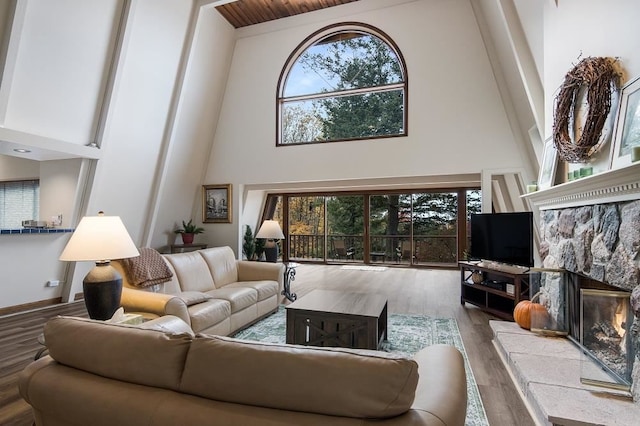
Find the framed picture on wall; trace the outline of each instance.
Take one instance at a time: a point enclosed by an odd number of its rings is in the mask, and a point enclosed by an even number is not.
[[[552,136],[545,141],[544,146],[542,161],[540,168],[538,180],[538,190],[549,188],[555,184],[555,177],[558,160],[558,156]]]
[[[203,185],[203,223],[231,223],[232,213],[232,184],[223,184],[221,185]]]
[[[635,147],[637,156],[640,145],[640,77],[626,84],[622,89],[622,93],[619,111],[614,136],[614,145],[612,150],[611,169],[623,167],[632,163],[632,155]]]

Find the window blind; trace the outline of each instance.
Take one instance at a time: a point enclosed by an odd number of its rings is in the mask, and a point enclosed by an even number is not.
[[[26,180],[24,181],[18,181],[0,182],[0,229],[16,229],[21,227],[23,220],[39,220],[39,180]]]

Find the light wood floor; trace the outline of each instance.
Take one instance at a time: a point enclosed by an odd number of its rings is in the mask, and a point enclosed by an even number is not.
[[[338,265],[313,265],[303,264],[298,269],[291,288],[301,297],[315,288],[360,292],[365,291],[376,292],[387,296],[389,313],[421,314],[435,316],[456,318],[489,421],[491,426],[531,426],[535,425],[493,346],[489,320],[495,318],[470,305],[462,306],[460,300],[459,271],[398,268],[390,268],[383,272],[351,270],[344,270]],[[17,383],[18,373],[30,362],[40,347],[36,340],[47,320],[56,315],[87,316],[82,301],[69,304],[0,318],[0,425],[32,425],[32,418],[29,407],[18,394]]]

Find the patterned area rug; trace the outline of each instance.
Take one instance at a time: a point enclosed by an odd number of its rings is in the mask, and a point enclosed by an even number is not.
[[[466,426],[485,426],[489,425],[473,374],[471,370],[456,321],[452,318],[435,318],[424,316],[389,314],[388,319],[388,340],[383,350],[411,357],[419,350],[427,346],[439,343],[452,345],[461,351],[464,357],[467,379],[468,405],[467,407]],[[285,344],[286,318],[284,306],[280,306],[277,312],[232,337],[241,339]]]

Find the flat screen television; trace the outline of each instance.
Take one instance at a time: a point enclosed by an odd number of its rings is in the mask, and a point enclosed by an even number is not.
[[[469,254],[472,259],[492,261],[513,265],[532,267],[534,262],[533,257],[533,216],[531,212],[515,212],[513,213],[484,213],[471,215],[471,245]]]

